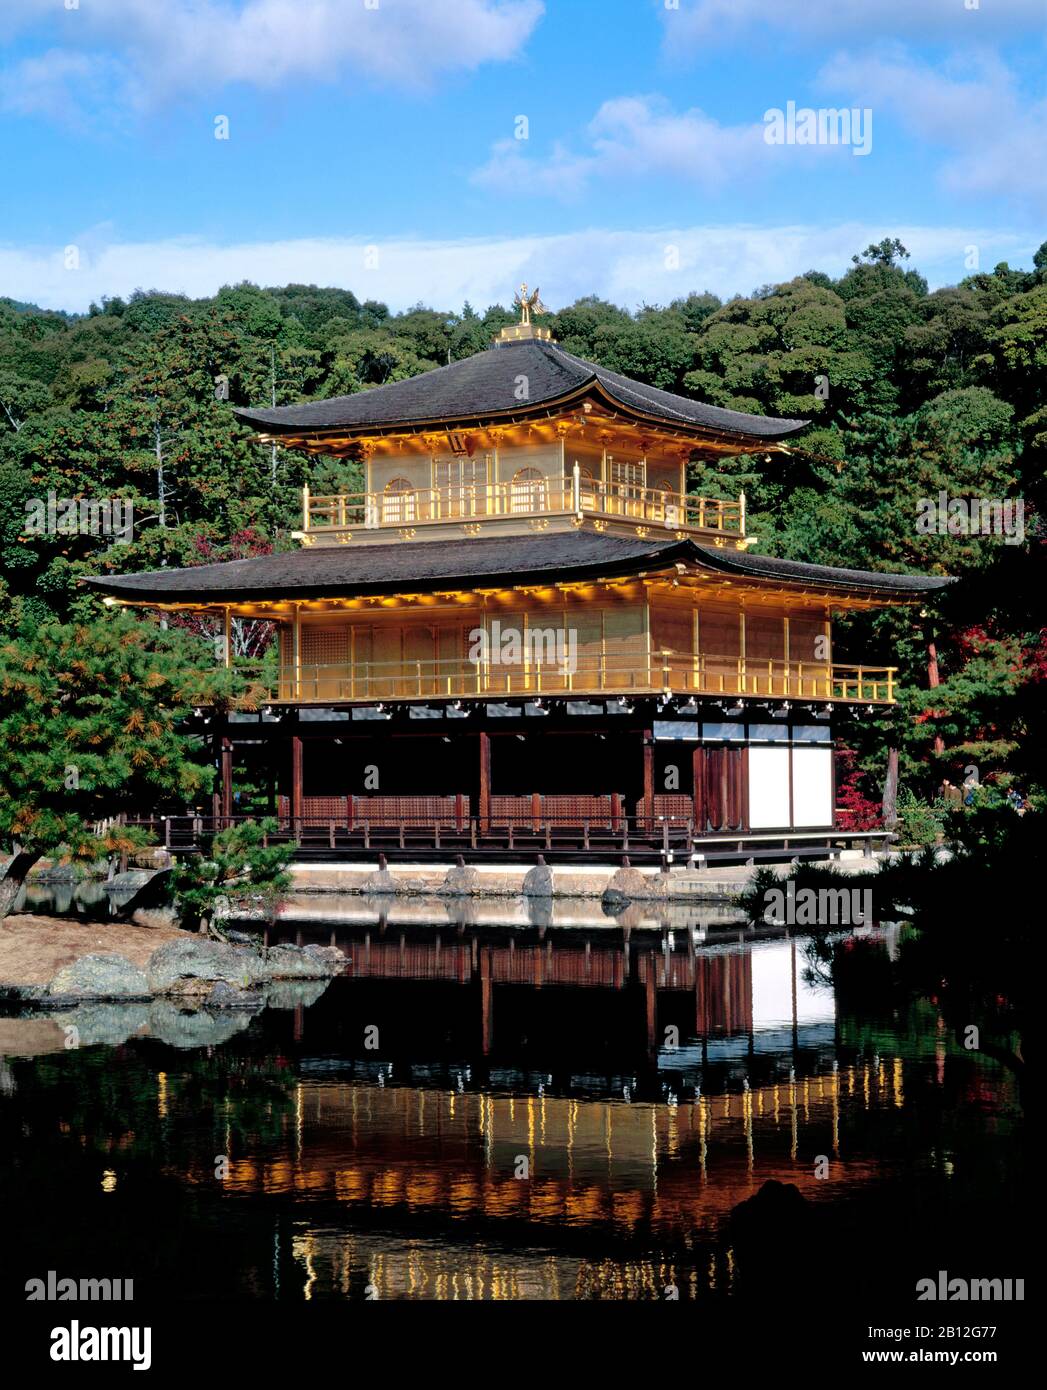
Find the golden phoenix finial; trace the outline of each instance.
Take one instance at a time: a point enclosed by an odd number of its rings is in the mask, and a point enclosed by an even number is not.
[[[545,315],[548,311],[540,299],[540,291],[537,287],[532,294],[528,295],[528,285],[523,282],[513,304],[521,311],[521,326],[530,326],[532,313],[537,316]]]

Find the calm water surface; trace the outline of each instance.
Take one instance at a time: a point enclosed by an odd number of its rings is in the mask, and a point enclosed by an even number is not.
[[[882,932],[817,953],[808,942],[697,921],[681,908],[664,924],[592,916],[569,924],[463,922],[308,923],[291,939],[335,941],[348,955],[346,975],[327,986],[281,987],[260,1013],[186,1014],[169,1005],[83,1007],[71,1015],[0,1018],[0,1177],[5,1198],[4,1281],[15,1291],[36,1274],[133,1277],[137,1298],[380,1299],[601,1299],[722,1298],[810,1279],[823,1289],[912,1288],[914,1279],[943,1267],[979,1274],[1020,1274],[1024,1217],[1023,1113],[1014,1068],[1003,1058],[966,1050],[933,1001],[896,980],[897,934]],[[805,1200],[793,1214],[741,1224],[730,1213],[771,1179],[795,1185]],[[79,1029],[79,1047],[67,1047],[69,1024]]]

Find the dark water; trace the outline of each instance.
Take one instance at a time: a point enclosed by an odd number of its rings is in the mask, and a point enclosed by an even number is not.
[[[327,987],[283,988],[259,1014],[187,1015],[166,1005],[82,1008],[74,1015],[0,1018],[0,1178],[4,1199],[3,1281],[16,1298],[34,1275],[134,1278],[136,1299],[638,1299],[743,1297],[750,1292],[907,1296],[917,1278],[944,1268],[961,1275],[1023,1277],[1026,1210],[1023,1113],[1015,1065],[1005,1046],[970,1051],[938,999],[898,972],[905,941],[887,932],[818,952],[803,941],[727,930],[698,943],[689,929],[629,931],[601,919],[590,927],[334,927],[349,973]],[[731,1212],[770,1180],[793,1185],[803,1197],[796,1210],[731,1221]],[[332,928],[314,928],[304,938],[329,941]]]

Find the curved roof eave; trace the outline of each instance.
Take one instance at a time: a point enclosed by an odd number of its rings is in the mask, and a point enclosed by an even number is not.
[[[691,539],[647,540],[572,531],[543,536],[481,537],[450,548],[442,541],[357,547],[319,547],[188,568],[119,576],[94,576],[81,582],[114,598],[145,605],[215,606],[225,603],[291,602],[398,593],[503,587],[543,579],[545,583],[620,579],[680,567],[733,576],[740,579],[832,595],[852,595],[912,602],[953,582],[950,578],[890,574],[813,565],[702,545]]]
[[[652,424],[669,424],[698,436],[721,435],[766,445],[805,429],[811,421],[752,415],[692,400],[637,381],[580,358],[549,342],[531,340],[500,346],[419,375],[352,395],[270,409],[233,408],[238,419],[263,433],[288,436],[337,437],[387,433],[398,426],[418,430],[431,426],[476,427],[482,423],[521,419],[566,406],[596,390],[606,402]],[[506,399],[506,382],[527,364],[535,391],[526,403]],[[506,353],[521,354],[517,361],[502,356]],[[506,373],[499,370],[507,360],[511,365]]]

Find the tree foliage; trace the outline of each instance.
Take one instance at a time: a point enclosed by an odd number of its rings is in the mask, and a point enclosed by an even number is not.
[[[875,797],[885,739],[901,746],[903,779],[928,798],[946,770],[980,757],[986,775],[1017,781],[1028,794],[1044,784],[1027,732],[1044,683],[1044,620],[1032,597],[1041,588],[1047,407],[1047,242],[1027,272],[1003,264],[932,293],[896,237],[860,251],[837,279],[817,270],[726,303],[697,289],[667,305],[627,309],[589,295],[544,320],[565,349],[641,380],[722,406],[813,421],[790,452],[714,461],[695,454],[689,486],[730,496],[745,488],[758,550],[830,564],[956,575],[959,582],[922,618],[890,612],[841,623],[836,659],[887,660],[901,652],[903,700],[897,719],[874,718],[846,735],[856,757],[855,796]],[[74,317],[0,299],[0,559],[11,608],[32,624],[92,624],[98,601],[77,584],[85,573],[152,569],[292,547],[303,482],[320,491],[360,488],[358,463],[309,458],[259,444],[231,413],[234,405],[271,405],[359,392],[461,359],[483,348],[515,314],[503,305],[453,311],[421,304],[398,314],[349,290],[304,285],[264,288],[244,282],[201,300],[144,290]],[[920,499],[939,496],[1023,499],[1026,541],[1011,546],[998,536],[920,533],[915,522]],[[58,496],[131,500],[137,522],[130,545],[103,536],[28,533],[26,506],[51,490]],[[935,642],[942,685],[926,691],[927,646]]]
[[[63,853],[82,861],[139,847],[143,839],[117,822],[116,817],[165,809],[183,811],[208,792],[213,774],[208,747],[183,735],[176,726],[195,707],[226,709],[251,700],[233,671],[217,666],[205,645],[185,632],[163,631],[152,622],[115,614],[90,624],[26,621],[0,638],[0,839],[16,851],[12,865],[0,884],[0,918],[8,909],[21,880],[40,856]]]
[[[191,929],[212,923],[224,900],[239,897],[250,898],[261,904],[263,914],[270,921],[275,917],[280,898],[292,884],[291,875],[287,871],[295,846],[291,844],[267,844],[267,836],[277,830],[277,821],[268,819],[260,821],[249,820],[229,826],[215,834],[207,854],[181,859],[172,870],[171,889],[184,927]]]

